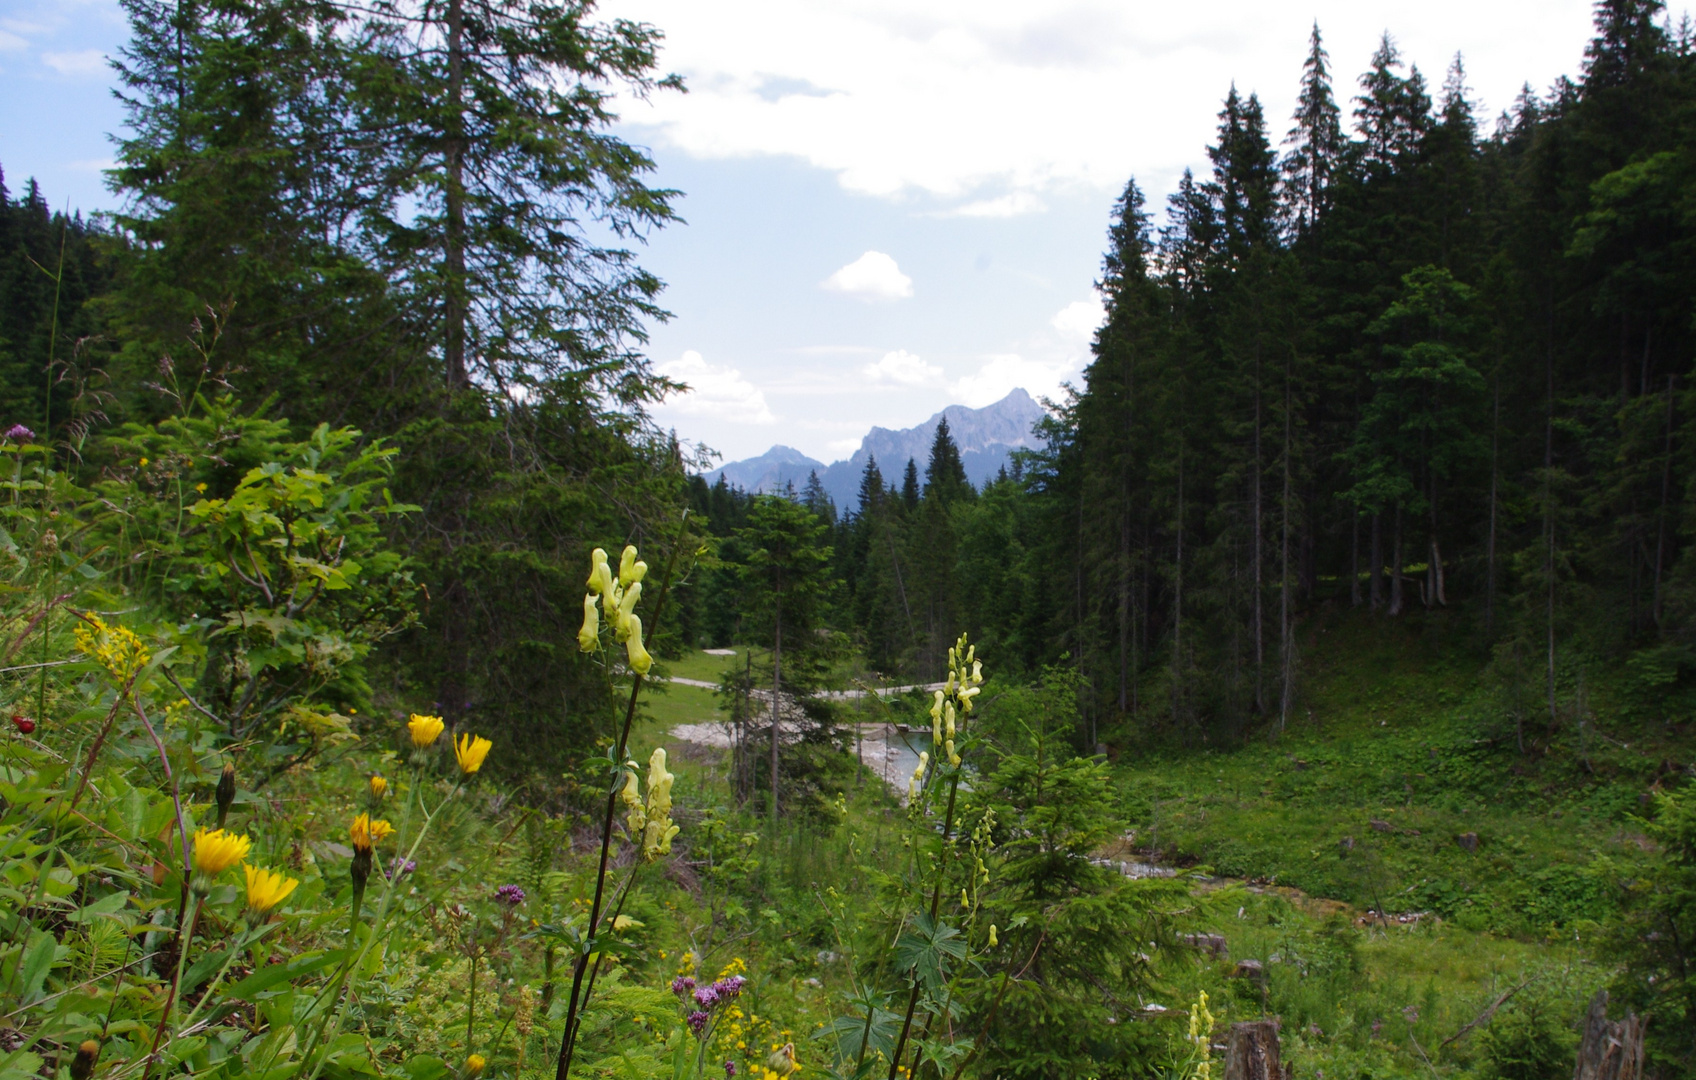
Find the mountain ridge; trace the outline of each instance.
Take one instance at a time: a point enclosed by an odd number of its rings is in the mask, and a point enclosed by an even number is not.
[[[783,490],[787,484],[801,490],[810,474],[816,471],[824,488],[841,510],[857,507],[859,483],[868,459],[875,457],[887,483],[898,484],[909,457],[924,469],[938,424],[946,418],[969,479],[978,487],[994,477],[1015,449],[1035,448],[1041,443],[1033,428],[1047,413],[1023,388],[1016,388],[999,401],[977,409],[951,404],[917,425],[902,430],[873,426],[849,458],[826,464],[782,443],[755,457],[731,462],[700,474],[711,485],[723,477],[728,484],[749,491],[767,493]]]

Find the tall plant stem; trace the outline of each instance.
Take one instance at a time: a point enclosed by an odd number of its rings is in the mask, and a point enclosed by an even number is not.
[[[955,766],[951,781],[942,836],[942,851],[938,857],[937,873],[930,905],[929,916],[934,922],[940,908],[940,901],[946,870],[945,856],[950,838],[960,775],[959,767]],[[910,1032],[921,988],[915,969],[908,973],[913,981],[900,1035],[891,1059],[888,1080],[895,1080]]]
[[[595,889],[585,939],[575,964],[565,1026],[556,1071],[556,1080],[568,1080],[580,1012],[586,1003],[583,991],[589,957],[597,952],[593,946],[600,924],[610,852],[610,844],[618,797],[624,779],[622,765],[626,757],[628,741],[644,677],[634,671],[624,720],[613,757],[614,766],[610,777],[604,816]],[[650,638],[657,643],[660,625],[677,561],[687,535],[687,521],[689,510],[685,510],[680,520],[677,538],[670,553],[660,593],[656,601],[650,632]]]

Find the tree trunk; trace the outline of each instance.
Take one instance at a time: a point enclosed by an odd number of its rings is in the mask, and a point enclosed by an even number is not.
[[[1370,543],[1369,596],[1371,610],[1375,612],[1383,608],[1383,569],[1384,563],[1382,547],[1382,512],[1374,512],[1372,516]]]
[[[1390,605],[1388,612],[1389,616],[1397,616],[1403,611],[1403,552],[1402,507],[1399,501],[1395,505],[1393,543],[1393,560]]]
[[[1262,462],[1262,410],[1259,351],[1257,346],[1255,368],[1254,433],[1253,440],[1252,552],[1254,665],[1253,711],[1257,715],[1265,715],[1264,692],[1263,539],[1262,534],[1263,516],[1262,495],[1263,491]]]
[[[1554,390],[1553,319],[1551,297],[1548,314],[1549,324],[1546,345],[1546,411],[1543,498],[1545,542],[1546,610],[1546,691],[1551,735],[1557,722],[1556,697],[1555,584],[1555,530],[1552,483],[1553,453],[1553,412]]]
[[[465,148],[463,112],[464,52],[463,29],[463,0],[447,0],[449,114],[447,119],[445,208],[446,212],[444,326],[445,330],[444,353],[447,381],[451,390],[470,386],[465,354],[466,328],[468,319],[467,288],[465,277],[464,222],[464,166]]]
[[[781,597],[779,603],[774,626],[773,672],[772,689],[770,742],[770,814],[774,837],[779,810],[779,735],[782,631],[781,633]]]
[[[1662,623],[1662,587],[1666,542],[1666,522],[1672,476],[1672,450],[1674,407],[1674,377],[1669,375],[1667,381],[1667,401],[1663,474],[1661,490],[1661,501],[1657,524],[1657,541],[1655,557],[1652,605],[1652,618],[1658,628]]]
[[[1293,659],[1290,606],[1290,569],[1289,565],[1292,427],[1289,365],[1287,360],[1285,375],[1282,515],[1281,526],[1280,649],[1281,672],[1279,732],[1286,730],[1292,702],[1292,675]]]
[[[1357,508],[1351,516],[1350,581],[1350,597],[1351,607],[1358,608],[1362,602],[1362,593],[1360,583],[1360,516]]]
[[[1284,1080],[1285,1074],[1280,1059],[1280,1023],[1276,1018],[1257,1021],[1234,1023],[1229,1031],[1224,1076],[1224,1080]]]
[[[1607,1020],[1607,990],[1598,991],[1590,1003],[1584,1023],[1574,1076],[1574,1080],[1638,1080],[1643,1072],[1645,1019],[1629,1013],[1622,1021]]]
[[[1184,508],[1184,453],[1180,445],[1177,481],[1177,512],[1174,587],[1174,617],[1172,671],[1172,718],[1175,731],[1180,723],[1182,694],[1181,651],[1183,572]]]
[[[1500,386],[1499,372],[1492,391],[1494,396],[1492,432],[1490,492],[1486,568],[1486,608],[1485,612],[1486,636],[1493,636],[1494,602],[1496,583],[1497,523],[1498,506]]]

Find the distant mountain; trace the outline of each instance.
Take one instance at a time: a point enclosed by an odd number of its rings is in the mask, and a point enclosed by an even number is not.
[[[726,464],[720,468],[704,475],[709,484],[715,484],[722,474],[729,485],[749,491],[762,492],[776,492],[791,482],[797,491],[804,487],[810,473],[816,471],[823,477],[829,467],[791,447],[776,445],[760,456]]]
[[[825,488],[840,510],[857,509],[859,482],[868,459],[875,457],[887,483],[899,484],[909,457],[917,463],[922,475],[939,422],[945,417],[969,478],[978,487],[994,477],[1014,449],[1038,446],[1034,425],[1046,416],[1041,406],[1023,389],[1015,389],[1000,401],[976,410],[954,404],[914,427],[897,431],[875,426],[848,460],[825,465],[790,447],[778,445],[760,456],[726,464],[703,475],[710,485],[722,475],[730,485],[751,491],[774,492],[791,483],[797,491],[803,488],[811,472],[817,471]]]

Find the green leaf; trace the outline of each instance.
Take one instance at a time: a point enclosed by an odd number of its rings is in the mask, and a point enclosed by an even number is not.
[[[421,1055],[410,1059],[405,1063],[404,1068],[411,1080],[439,1080],[450,1075],[450,1069],[440,1058],[429,1055]]]
[[[22,988],[19,999],[26,1003],[36,999],[40,994],[45,980],[52,968],[56,953],[57,944],[52,935],[44,933],[31,945],[22,961]]]
[[[227,996],[251,1000],[255,996],[277,985],[312,973],[332,964],[340,962],[346,955],[345,950],[330,950],[323,952],[311,952],[298,955],[283,963],[269,965],[229,987]]]
[[[130,894],[126,891],[121,891],[109,895],[89,904],[66,917],[70,922],[87,922],[99,917],[114,915],[124,909]]]

